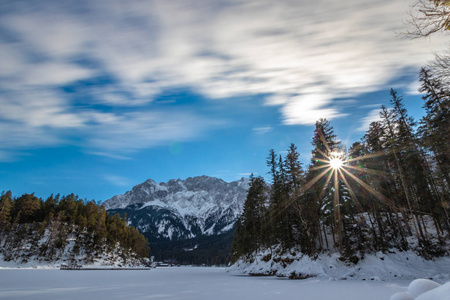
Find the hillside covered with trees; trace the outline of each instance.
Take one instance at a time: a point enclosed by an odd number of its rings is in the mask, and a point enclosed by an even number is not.
[[[263,260],[267,261],[286,254],[293,255],[303,254],[313,259],[324,253],[339,253],[342,261],[356,263],[370,253],[410,250],[425,258],[449,255],[450,237],[450,117],[450,89],[439,65],[433,64],[419,72],[426,115],[417,123],[408,114],[402,97],[393,89],[390,93],[390,107],[381,106],[380,120],[372,123],[365,135],[348,149],[339,141],[329,121],[321,119],[316,122],[312,143],[314,147],[310,164],[305,169],[299,162],[300,154],[294,144],[290,146],[285,157],[276,154],[275,150],[270,150],[267,163],[271,180],[268,184],[262,177],[251,177],[251,184],[242,216],[238,222],[233,243],[233,260],[253,261],[258,254],[268,253]]]
[[[10,191],[2,193],[0,200],[0,254],[5,261],[13,261],[19,264],[31,261],[52,263],[81,264],[109,264],[138,265],[143,263],[144,258],[148,258],[149,252],[148,241],[133,227],[127,226],[126,215],[122,219],[118,214],[111,216],[107,213],[104,207],[97,204],[93,201],[85,201],[72,194],[65,196],[51,196],[44,200],[31,194],[26,194],[14,199]]]

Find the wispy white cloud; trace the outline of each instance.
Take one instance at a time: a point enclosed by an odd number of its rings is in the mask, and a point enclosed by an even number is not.
[[[16,122],[22,126],[32,128],[39,128],[44,129],[45,127],[56,128],[75,128],[84,126],[85,118],[82,114],[77,113],[62,96],[61,94],[53,90],[47,89],[43,89],[29,90],[25,89],[23,90],[4,91],[0,95],[1,110],[0,111],[0,118],[5,121]]]
[[[367,116],[361,119],[360,125],[357,129],[357,131],[366,131],[369,129],[369,125],[373,122],[382,120],[381,119],[380,116],[380,109],[376,109],[371,111],[370,112]]]
[[[131,184],[129,179],[122,176],[113,175],[107,174],[109,175],[104,175],[104,179],[110,183],[114,185],[119,187],[130,186],[130,184]]]
[[[108,150],[117,153],[128,153],[137,150],[167,144],[174,142],[187,141],[201,137],[204,133],[206,128],[211,128],[222,125],[220,121],[209,120],[191,113],[183,112],[164,112],[147,111],[143,112],[136,112],[117,114],[98,113],[92,116],[94,124],[90,127],[90,132],[86,132],[88,148]]]
[[[250,176],[251,174],[256,175],[258,175],[258,173],[245,172],[243,173],[238,173],[238,176]]]
[[[87,152],[87,154],[100,156],[117,160],[131,160],[131,158],[127,156],[116,154],[108,152],[97,152],[93,151],[91,152]]]
[[[261,127],[256,127],[252,129],[253,132],[259,135],[262,135],[270,132],[274,129],[273,128],[272,126],[265,126]]]
[[[242,177],[249,178],[253,173],[253,176],[258,177],[256,176],[260,176],[259,173],[255,172],[242,172],[244,173],[239,173],[235,176],[233,178],[234,180],[238,180],[242,178]]]
[[[0,121],[0,141],[2,141],[0,147],[0,161],[13,161],[26,154],[21,151],[30,147],[41,147],[59,145],[64,143],[64,140],[56,133],[52,130],[45,129],[41,127],[37,127],[29,126],[15,122],[5,121]]]
[[[165,143],[172,140],[186,140],[200,136],[212,121],[189,112],[142,111],[142,107],[152,102],[158,93],[174,87],[187,86],[210,98],[223,98],[247,95],[267,95],[266,104],[279,107],[284,125],[312,124],[319,118],[339,118],[347,115],[334,99],[353,100],[363,93],[375,91],[406,70],[419,67],[432,57],[432,53],[446,46],[446,42],[436,39],[423,41],[403,39],[394,33],[405,28],[402,20],[413,1],[367,0],[336,1],[332,0],[311,1],[265,0],[229,1],[126,1],[113,0],[78,3],[78,7],[42,0],[32,7],[14,2],[1,12],[0,63],[0,123],[16,123],[21,129],[0,134],[9,141],[2,149],[61,143],[67,133],[83,135],[86,149],[92,152],[106,153],[105,149],[125,149],[131,151]],[[89,101],[116,108],[111,114],[91,107],[78,107],[60,90],[65,85],[93,79],[105,75],[112,80],[111,84],[83,89]],[[127,112],[116,111],[128,107]]]
[[[372,104],[362,105],[358,107],[363,109],[366,108],[381,108],[381,105],[383,104],[379,103],[374,103],[376,104]]]
[[[420,94],[419,90],[421,86],[421,84],[417,79],[416,81],[409,83],[406,90],[406,93],[410,95],[420,95],[421,93]]]
[[[298,124],[303,125],[313,124],[321,118],[331,119],[348,115],[345,113],[340,113],[339,107],[330,107],[332,104],[332,99],[330,95],[311,94],[309,95],[304,95],[293,98],[289,101],[289,103],[282,107],[282,112],[285,118],[285,123],[289,125],[294,125]]]

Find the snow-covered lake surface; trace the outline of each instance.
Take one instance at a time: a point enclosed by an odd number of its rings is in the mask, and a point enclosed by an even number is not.
[[[326,300],[334,299],[359,300],[377,300],[388,299],[395,293],[406,291],[410,281],[401,280],[397,281],[370,281],[348,280],[329,281],[325,279],[312,278],[304,280],[294,280],[272,277],[252,277],[231,275],[223,268],[177,267],[179,268],[159,268],[146,271],[63,271],[55,269],[0,269],[0,299],[94,299],[98,300],[107,299],[213,299],[217,300],[224,299],[229,300],[266,299],[275,300],[279,299]]]

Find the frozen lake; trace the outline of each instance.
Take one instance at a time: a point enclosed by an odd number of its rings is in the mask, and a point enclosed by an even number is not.
[[[371,281],[330,281],[323,279],[290,280],[271,277],[251,277],[230,275],[222,268],[212,268],[180,267],[178,268],[160,268],[147,271],[68,271],[37,269],[0,269],[0,299],[98,299],[131,299],[135,300],[144,299],[222,299],[226,300],[267,299],[273,300],[284,299],[318,300],[322,299],[351,300],[376,300],[389,299],[392,294],[407,290],[408,281],[383,282]]]

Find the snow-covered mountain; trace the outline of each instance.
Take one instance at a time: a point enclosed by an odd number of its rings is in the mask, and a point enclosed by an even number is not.
[[[184,180],[174,179],[167,182],[157,183],[150,179],[134,187],[123,195],[117,195],[102,203],[110,213],[126,213],[130,224],[134,226],[143,233],[154,238],[176,240],[193,238],[198,236],[222,234],[231,230],[242,211],[249,186],[249,179],[243,178],[237,181],[228,183],[215,177],[202,176],[198,177],[191,177]]]

